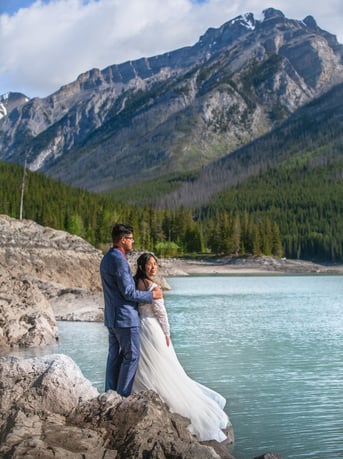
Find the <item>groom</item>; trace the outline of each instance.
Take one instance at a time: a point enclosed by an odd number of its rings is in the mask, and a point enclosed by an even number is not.
[[[158,287],[151,291],[140,291],[136,289],[126,254],[131,251],[134,243],[132,226],[117,223],[112,230],[112,238],[113,246],[104,256],[100,264],[100,271],[103,289],[105,307],[104,312],[104,321],[109,333],[109,346],[106,369],[105,390],[115,390],[121,395],[126,397],[131,393],[133,382],[138,364],[140,352],[140,321],[138,313],[138,303],[152,303],[153,299],[159,299],[163,297],[162,290]]]

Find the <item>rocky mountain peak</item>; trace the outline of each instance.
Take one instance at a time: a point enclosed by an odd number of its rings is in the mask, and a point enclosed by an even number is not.
[[[280,18],[284,19],[285,17],[285,15],[279,10],[272,8],[268,8],[264,10],[263,9],[264,21],[266,21],[270,19]]]
[[[14,109],[19,107],[25,104],[29,101],[28,97],[21,93],[13,92],[8,92],[8,93],[1,95],[0,96],[0,119],[8,113]]]
[[[309,15],[302,21],[308,26],[308,27],[314,29],[314,30],[318,30],[318,26],[316,21],[313,16]]]
[[[324,38],[328,43],[341,57],[341,63],[343,60],[343,46],[338,43],[337,38],[336,36],[322,29],[318,26],[316,21],[313,16],[309,15],[302,22],[311,30],[315,33],[318,34]]]

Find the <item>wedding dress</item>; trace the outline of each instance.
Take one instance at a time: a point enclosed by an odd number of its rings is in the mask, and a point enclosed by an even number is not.
[[[211,440],[224,441],[228,437],[221,431],[231,425],[227,415],[223,410],[226,401],[220,394],[194,381],[187,375],[179,361],[171,343],[167,346],[165,336],[170,336],[168,318],[163,299],[154,300],[153,304],[139,304],[139,310],[141,321],[141,347],[139,363],[133,386],[133,393],[151,389],[158,393],[161,398],[169,407],[171,412],[175,412],[191,420],[188,428],[192,434],[196,436],[199,441]],[[151,290],[157,285],[153,283],[149,286]]]

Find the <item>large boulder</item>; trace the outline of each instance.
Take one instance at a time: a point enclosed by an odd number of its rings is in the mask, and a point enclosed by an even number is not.
[[[77,366],[69,357],[62,355],[51,355],[45,357],[23,360],[12,357],[0,358],[0,457],[33,459],[38,457],[60,459],[70,458],[75,459],[123,459],[148,457],[158,459],[174,458],[185,459],[214,459],[231,457],[225,448],[218,448],[217,453],[212,447],[198,443],[187,429],[188,420],[176,414],[172,414],[156,393],[151,391],[124,398],[112,391],[101,394],[85,379]]]

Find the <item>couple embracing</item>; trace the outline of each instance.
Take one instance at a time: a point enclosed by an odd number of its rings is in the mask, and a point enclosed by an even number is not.
[[[209,440],[226,441],[226,436],[222,431],[230,426],[230,422],[223,409],[226,401],[221,395],[191,379],[186,373],[178,360],[171,342],[168,318],[164,303],[162,290],[152,279],[157,273],[157,258],[151,253],[144,253],[137,259],[137,273],[133,276],[126,256],[132,249],[134,241],[132,226],[117,223],[112,230],[112,239],[113,245],[103,258],[100,265],[100,271],[105,302],[104,321],[109,333],[109,346],[106,370],[105,390],[115,390],[121,395],[127,397],[133,392],[151,389],[158,393],[162,400],[169,406],[170,410],[190,419],[191,423],[187,428],[201,441]]]

